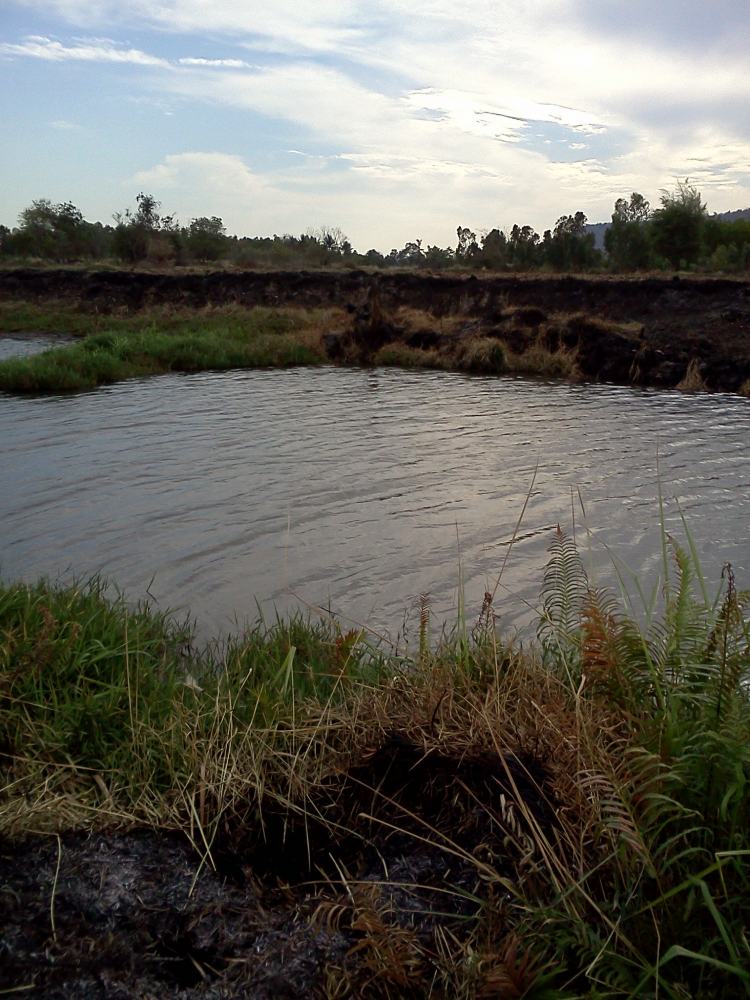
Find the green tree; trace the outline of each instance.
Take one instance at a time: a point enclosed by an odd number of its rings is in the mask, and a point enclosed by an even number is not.
[[[650,229],[648,223],[651,214],[649,202],[639,193],[633,192],[629,200],[619,197],[615,203],[611,224],[605,235],[605,247],[613,266],[618,270],[636,270],[650,267],[653,263],[653,249]]]
[[[201,261],[217,261],[224,255],[227,244],[226,231],[222,219],[216,216],[195,218],[191,221],[186,234],[186,241],[189,254],[193,259]]]
[[[179,227],[174,215],[160,216],[161,203],[154,197],[141,192],[137,195],[135,212],[128,208],[122,213],[116,213],[114,217],[116,224],[113,239],[113,251],[121,260],[136,263],[149,257],[160,262],[180,257],[181,244]]]
[[[514,224],[507,239],[508,262],[516,270],[529,270],[539,266],[542,255],[541,250],[540,237],[533,228],[527,225],[520,227]]]
[[[430,268],[436,270],[441,270],[450,266],[454,260],[454,253],[451,247],[442,248],[437,245],[428,245],[424,260],[425,265]]]
[[[17,250],[22,254],[57,260],[72,260],[92,254],[91,241],[89,237],[90,224],[86,223],[79,209],[70,202],[54,204],[47,199],[38,199],[20,213],[19,220],[19,228],[15,239]]]
[[[663,191],[660,198],[661,207],[654,212],[652,222],[655,249],[675,268],[696,263],[701,255],[708,211],[699,191],[686,180],[679,182],[673,192]]]
[[[550,237],[546,233],[544,246],[546,259],[557,271],[574,271],[585,270],[595,265],[598,258],[593,234],[586,232],[587,216],[579,210],[573,215],[567,215],[559,218]]]
[[[504,233],[495,227],[482,238],[482,246],[479,258],[481,264],[484,268],[499,270],[506,266],[508,254],[508,242]]]

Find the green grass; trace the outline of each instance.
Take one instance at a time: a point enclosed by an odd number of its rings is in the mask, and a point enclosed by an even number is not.
[[[160,374],[172,371],[189,372],[238,368],[273,367],[319,363],[325,359],[320,344],[320,333],[330,321],[329,313],[294,310],[224,308],[205,310],[156,310],[105,317],[69,310],[58,314],[25,304],[13,313],[14,320],[0,318],[0,327],[9,331],[66,329],[83,337],[80,342],[24,358],[13,358],[0,363],[0,389],[17,393],[46,393],[84,390],[134,377]]]
[[[424,968],[450,982],[446,996],[487,996],[510,976],[520,997],[738,997],[750,993],[750,893],[750,599],[727,570],[720,593],[709,596],[695,559],[669,542],[671,581],[660,609],[637,615],[610,595],[591,589],[574,543],[558,533],[544,578],[537,641],[520,646],[495,633],[490,608],[431,647],[426,642],[429,607],[423,604],[419,648],[408,655],[371,642],[363,630],[344,632],[336,622],[298,618],[259,624],[246,634],[196,653],[188,626],[147,608],[130,608],[96,581],[85,587],[7,585],[0,590],[0,758],[6,781],[0,805],[0,830],[11,837],[38,830],[147,825],[183,830],[205,855],[217,836],[258,837],[268,815],[283,813],[286,833],[324,828],[327,858],[354,837],[402,836],[422,838],[446,851],[446,871],[457,854],[476,868],[476,914],[466,926],[414,943]],[[365,811],[346,781],[348,773],[364,784],[382,746],[413,752],[409,768],[422,767],[427,776],[400,806],[373,770]],[[472,773],[495,759],[487,785],[472,784]],[[450,762],[453,778],[440,768],[430,779],[430,761]],[[496,779],[506,781],[505,797],[498,797]],[[352,893],[344,874],[340,892]]]

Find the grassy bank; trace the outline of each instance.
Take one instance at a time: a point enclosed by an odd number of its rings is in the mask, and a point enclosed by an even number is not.
[[[313,364],[328,360],[323,338],[334,331],[346,331],[352,320],[342,310],[328,309],[213,307],[201,309],[157,306],[131,312],[95,313],[67,303],[41,305],[25,302],[0,302],[0,332],[67,333],[81,340],[34,356],[0,361],[0,389],[16,393],[48,393],[84,390],[134,377],[166,373]],[[550,347],[543,338],[516,352],[496,339],[461,330],[467,327],[467,318],[461,315],[440,319],[415,309],[398,309],[392,318],[401,335],[365,360],[377,365],[450,370],[494,375],[514,373],[573,379],[579,376],[575,354],[563,346]],[[344,336],[336,360],[342,363],[363,363],[361,348]],[[408,340],[425,336],[425,329],[431,337],[441,337],[440,347],[426,349],[410,345]]]
[[[206,870],[227,871],[227,857],[267,885],[284,885],[296,934],[318,942],[309,995],[337,997],[734,997],[750,993],[748,926],[750,919],[750,627],[747,600],[727,570],[723,590],[714,600],[689,556],[674,546],[664,608],[641,625],[608,595],[590,590],[575,545],[560,533],[554,543],[544,580],[537,642],[523,647],[498,635],[491,606],[438,642],[429,643],[429,606],[423,603],[418,641],[409,653],[372,644],[365,633],[301,619],[272,623],[198,655],[191,649],[189,629],[145,607],[133,610],[107,597],[99,583],[81,588],[6,586],[0,592],[0,743],[5,780],[0,827],[7,837],[75,829],[181,831]],[[242,965],[249,943],[227,944],[226,919],[214,959],[192,952],[193,960],[224,984]],[[267,921],[280,897],[271,893]]]
[[[68,332],[81,337],[80,342],[52,349],[31,357],[10,359],[0,363],[0,388],[15,393],[41,393],[85,390],[139,376],[178,372],[315,364],[325,360],[320,344],[321,332],[335,322],[331,311],[222,307],[201,310],[162,308],[103,316],[64,306],[59,311],[26,303],[12,307],[6,302],[0,310],[0,329],[9,332]]]

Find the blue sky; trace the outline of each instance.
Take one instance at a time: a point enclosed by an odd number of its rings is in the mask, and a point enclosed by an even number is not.
[[[524,222],[545,229],[562,214],[583,210],[592,222],[608,219],[615,199],[637,189],[656,204],[660,190],[690,176],[713,211],[750,207],[750,77],[746,47],[750,32],[750,5],[732,0],[472,0],[265,0],[3,0],[0,9],[0,111],[3,123],[3,154],[0,158],[0,221],[10,225],[35,197],[76,203],[87,218],[108,221],[146,190],[183,221],[202,215],[220,215],[231,233],[264,235],[337,225],[360,250],[396,248],[417,237],[442,245],[453,244],[459,223],[480,231]]]

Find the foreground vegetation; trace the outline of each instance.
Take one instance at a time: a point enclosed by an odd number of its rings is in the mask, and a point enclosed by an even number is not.
[[[0,745],[5,781],[0,808],[0,831],[13,838],[41,830],[150,828],[183,831],[208,869],[230,850],[255,865],[255,877],[278,875],[296,894],[296,925],[345,936],[349,951],[331,956],[317,991],[324,996],[547,997],[733,997],[750,994],[750,893],[750,625],[747,594],[738,590],[727,566],[720,594],[711,596],[692,556],[665,539],[663,600],[634,614],[590,586],[573,541],[558,532],[544,579],[537,641],[528,646],[501,636],[489,593],[478,618],[429,643],[429,602],[423,598],[415,649],[402,651],[372,642],[364,630],[344,631],[335,621],[279,620],[197,654],[188,627],[145,606],[131,610],[96,581],[84,587],[6,586],[0,590]],[[418,850],[422,874],[406,883],[396,860]],[[367,856],[379,857],[380,878],[356,876]],[[418,908],[413,893],[429,891],[430,906]]]

